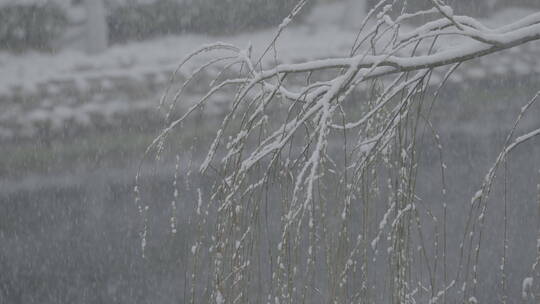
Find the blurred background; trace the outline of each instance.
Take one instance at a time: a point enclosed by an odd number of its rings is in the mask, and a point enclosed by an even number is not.
[[[183,303],[186,266],[184,262],[189,234],[189,211],[181,204],[191,204],[195,199],[185,175],[180,174],[181,203],[176,211],[169,210],[174,191],[175,157],[196,163],[228,106],[227,96],[218,97],[205,111],[211,116],[182,126],[182,136],[170,139],[177,145],[167,147],[163,159],[143,167],[143,197],[151,206],[148,254],[143,259],[140,247],[141,218],[134,203],[133,187],[137,167],[146,147],[163,126],[164,113],[158,109],[159,99],[169,84],[178,85],[197,64],[209,60],[209,55],[203,55],[171,78],[178,64],[189,52],[206,43],[224,41],[245,47],[250,43],[259,53],[272,38],[277,27],[298,1],[291,0],[0,0],[0,303],[158,303]],[[452,78],[434,112],[434,120],[448,151],[449,181],[453,190],[451,201],[457,205],[468,202],[502,146],[505,136],[521,107],[538,89],[540,67],[538,43],[529,45],[465,64]],[[281,38],[277,50],[281,62],[293,62],[343,55],[349,51],[363,16],[376,1],[370,0],[313,0]],[[529,211],[535,207],[534,191],[540,166],[540,142],[534,139],[516,153],[514,166],[523,174],[514,175],[512,197],[517,207],[511,210],[520,223],[511,227],[512,242],[510,276],[516,283],[510,289],[518,295],[536,247],[536,217]],[[457,14],[473,15],[491,26],[503,25],[540,9],[540,0],[449,0]],[[439,174],[435,148],[425,148],[424,174],[418,182],[420,195],[427,200],[441,190],[432,185],[433,176]],[[540,112],[537,106],[523,128],[540,127]],[[190,88],[186,93],[191,99],[202,95],[209,87],[201,85]],[[179,220],[179,233],[172,235],[168,226],[172,211]],[[427,7],[429,0],[408,0],[410,11]],[[219,72],[212,69],[200,76],[201,80],[213,79]],[[200,180],[200,185],[209,185],[210,181]],[[179,105],[177,114],[187,106]]]

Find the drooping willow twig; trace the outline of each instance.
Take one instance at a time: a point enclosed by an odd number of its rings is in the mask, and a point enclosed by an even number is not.
[[[423,108],[432,75],[438,69],[448,68],[439,89],[461,63],[540,39],[540,12],[507,26],[491,29],[471,17],[453,15],[452,9],[435,0],[431,10],[409,14],[395,1],[382,0],[368,15],[347,56],[286,64],[263,60],[278,41],[279,36],[298,14],[307,1],[302,1],[280,26],[276,35],[258,58],[250,47],[244,49],[224,43],[207,45],[187,56],[178,69],[195,56],[208,52],[216,52],[216,58],[202,65],[189,76],[170,101],[165,93],[160,104],[170,103],[166,126],[147,149],[146,156],[154,149],[159,153],[168,135],[191,118],[193,113],[211,103],[214,95],[222,92],[231,97],[229,107],[200,166],[201,173],[217,172],[216,182],[211,193],[203,198],[215,205],[208,267],[213,276],[201,296],[208,302],[227,303],[252,303],[255,298],[274,303],[370,303],[380,301],[397,303],[446,302],[448,293],[467,280],[460,263],[455,280],[448,282],[446,237],[441,250],[437,242],[431,252],[426,243],[419,199],[415,194],[417,163],[416,141],[419,121],[425,119]],[[223,62],[226,73],[219,73],[225,80],[213,82],[209,90],[175,119],[173,110],[183,102],[184,88],[209,66]],[[536,130],[508,144],[494,167],[515,147],[540,133]],[[438,17],[408,32],[405,22],[428,14]],[[390,262],[381,273],[369,269],[371,262],[376,266],[378,255]],[[426,210],[434,225],[438,224],[437,216]],[[298,83],[297,75],[305,75],[308,83]],[[446,201],[445,203],[443,229],[446,234]],[[419,261],[423,265],[414,271],[413,261]],[[138,200],[139,209],[143,214],[147,208]],[[491,174],[483,188],[489,192]],[[384,243],[388,246],[385,253],[378,251]],[[202,204],[203,195],[198,193],[198,205]],[[228,70],[240,65],[236,73]],[[203,244],[197,241],[197,253]],[[445,165],[441,162],[443,181]],[[269,265],[259,265],[264,259]],[[259,291],[251,289],[257,283]],[[263,217],[268,226],[261,225]]]

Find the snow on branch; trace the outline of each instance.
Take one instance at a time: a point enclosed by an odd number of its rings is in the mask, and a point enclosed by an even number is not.
[[[323,209],[322,204],[333,204],[342,210],[338,224],[340,236],[348,235],[346,223],[352,203],[370,194],[372,183],[365,178],[376,171],[376,162],[396,171],[396,181],[387,185],[393,190],[389,196],[388,224],[385,218],[375,233],[377,239],[370,243],[359,236],[358,244],[368,244],[362,254],[371,249],[376,255],[385,230],[400,231],[405,218],[412,216],[419,218],[414,191],[415,137],[419,120],[427,120],[421,107],[433,82],[438,83],[434,96],[461,63],[540,39],[540,13],[533,14],[507,26],[491,29],[471,17],[457,15],[440,1],[433,0],[433,8],[417,13],[408,13],[394,1],[386,6],[383,0],[369,13],[355,41],[351,41],[351,53],[343,56],[296,63],[280,63],[276,46],[280,35],[293,21],[306,1],[302,1],[280,26],[273,40],[258,56],[251,46],[244,48],[222,43],[204,46],[187,57],[178,68],[177,73],[187,61],[204,52],[215,52],[216,58],[203,64],[191,74],[174,94],[165,93],[160,105],[168,104],[167,124],[147,150],[147,154],[155,148],[159,153],[168,135],[206,106],[211,106],[214,96],[220,93],[229,97],[228,108],[200,167],[202,173],[215,172],[218,180],[209,198],[219,203],[217,233],[227,245],[216,249],[235,248],[234,257],[238,257],[242,244],[254,234],[249,233],[251,217],[240,230],[239,218],[247,201],[255,205],[252,210],[260,210],[260,202],[271,193],[280,193],[271,199],[276,204],[281,201],[282,214],[277,249],[276,269],[271,270],[276,302],[295,302],[289,288],[298,272],[287,274],[288,247],[298,246],[303,240],[308,244],[306,273],[313,269],[314,232],[318,224],[313,215]],[[183,93],[201,72],[213,65],[222,65],[222,71],[210,83],[210,87],[198,100],[190,101],[184,113],[174,113],[176,105],[186,101]],[[238,258],[230,261],[231,273],[216,271],[214,299],[220,302],[223,297],[240,299],[243,295],[227,284],[230,277],[240,280],[248,262]],[[498,159],[477,199],[488,193],[496,167],[514,147],[540,134],[538,129],[507,143],[506,150]],[[337,288],[345,287],[353,257],[361,251],[354,249],[349,258],[336,272],[342,274]],[[457,279],[437,288],[432,281],[433,299],[446,296],[446,291],[461,282]],[[436,19],[411,30],[404,22],[422,17],[427,14],[436,15]],[[406,282],[395,283],[396,293],[401,299],[414,296],[414,292],[406,291]],[[447,70],[442,80],[434,80],[433,73],[438,68]],[[227,227],[237,227],[238,231],[231,229],[233,236],[226,234]],[[220,255],[216,263],[221,268],[225,262]],[[402,256],[395,252],[394,258],[399,260]],[[393,254],[394,247],[387,254]]]
[[[301,1],[299,8],[286,18],[272,42],[258,59],[254,59],[251,45],[246,50],[223,42],[201,47],[183,60],[177,71],[187,62],[203,52],[219,51],[219,57],[196,70],[169,102],[168,125],[148,149],[160,146],[170,132],[189,118],[191,113],[209,103],[213,95],[223,90],[236,89],[229,113],[225,118],[200,170],[206,171],[222,146],[229,151],[221,161],[223,168],[236,167],[225,180],[238,184],[245,182],[250,170],[265,159],[274,155],[280,155],[306,125],[311,126],[303,137],[309,139],[303,143],[302,156],[297,155],[294,159],[287,159],[288,164],[302,165],[297,173],[293,201],[300,198],[301,191],[311,192],[320,172],[319,164],[327,158],[328,141],[332,130],[347,130],[366,125],[386,111],[386,107],[394,102],[388,122],[371,136],[359,138],[359,142],[370,142],[368,152],[380,151],[379,144],[388,142],[414,97],[424,90],[435,68],[450,66],[517,46],[540,38],[540,13],[533,14],[512,24],[495,29],[491,29],[471,17],[454,15],[450,8],[434,1],[434,8],[422,13],[437,14],[441,17],[404,33],[402,22],[423,15],[419,14],[404,14],[392,19],[389,13],[399,10],[391,5],[379,6],[379,14],[371,13],[371,19],[359,34],[359,38],[354,44],[352,55],[290,64],[279,64],[268,68],[268,60],[261,60],[279,40],[279,35],[292,21],[306,1]],[[240,66],[235,76],[219,82],[213,81],[212,86],[205,95],[178,118],[172,120],[171,115],[177,102],[181,102],[184,89],[196,75],[211,65],[228,61],[227,69],[234,65]],[[347,116],[342,109],[342,104],[355,88],[376,80],[382,81],[388,85],[380,95],[370,97],[371,109],[352,121],[340,121],[337,116]],[[286,121],[279,125],[269,119],[279,97],[288,101]],[[223,136],[238,117],[242,117],[238,131],[243,135],[229,142]],[[300,74],[307,75],[308,85],[300,85],[288,79]],[[312,74],[331,75],[315,81],[309,80]],[[256,134],[259,139],[257,145],[248,144]],[[161,104],[168,101],[168,90],[161,100]],[[395,103],[396,96],[404,96],[401,102]],[[387,76],[397,74],[393,81],[388,81]],[[311,194],[304,192],[306,200],[311,200]],[[359,99],[354,103],[367,103],[368,100]],[[418,71],[413,77],[408,73]],[[306,157],[308,150],[311,155]]]

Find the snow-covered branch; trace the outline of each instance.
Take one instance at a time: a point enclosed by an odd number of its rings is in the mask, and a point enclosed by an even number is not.
[[[418,168],[416,146],[419,121],[425,121],[431,126],[423,107],[430,85],[436,82],[435,97],[446,81],[461,63],[540,39],[540,13],[533,14],[507,26],[491,29],[474,18],[456,15],[440,1],[433,1],[434,8],[418,13],[407,13],[394,1],[389,5],[383,0],[368,15],[348,55],[296,63],[280,63],[276,46],[280,35],[298,14],[296,10],[284,20],[270,44],[257,56],[252,47],[242,48],[223,43],[205,46],[189,55],[179,67],[203,52],[216,52],[216,58],[203,64],[191,74],[172,97],[166,91],[161,104],[169,104],[166,126],[149,148],[160,150],[167,135],[212,101],[219,92],[231,97],[225,114],[200,168],[201,173],[215,172],[219,180],[209,198],[218,203],[217,236],[223,247],[217,247],[216,262],[214,299],[241,299],[244,295],[233,288],[229,279],[242,280],[242,273],[250,271],[246,260],[238,258],[241,246],[252,238],[253,222],[259,220],[262,201],[270,201],[280,213],[275,266],[271,266],[272,287],[276,303],[305,302],[306,289],[291,286],[309,281],[309,272],[313,271],[316,246],[328,256],[348,257],[346,261],[337,261],[330,275],[342,274],[332,282],[334,303],[354,303],[353,297],[344,297],[348,279],[360,254],[366,260],[377,255],[381,243],[392,243],[386,253],[395,267],[392,295],[400,299],[413,298],[418,290],[410,290],[404,270],[407,246],[400,243],[411,241],[409,225],[416,219],[421,259],[426,262],[430,286],[421,288],[431,291],[430,302],[435,303],[453,288],[466,282],[459,276],[453,281],[436,282],[438,256],[430,261],[424,243],[415,187],[415,175]],[[389,173],[387,197],[388,208],[377,229],[358,237],[353,250],[327,248],[322,250],[319,243],[322,234],[327,233],[344,243],[349,243],[351,208],[356,203],[368,204],[373,199],[381,202],[378,177]],[[201,98],[191,103],[186,112],[175,117],[175,104],[183,102],[183,91],[205,68],[223,63],[223,69]],[[328,204],[333,206],[332,212],[338,214],[329,231],[314,219],[316,214],[324,222]],[[413,29],[404,22],[430,14],[439,17]],[[521,143],[540,134],[537,130],[508,143],[506,153]],[[303,269],[306,276],[285,266],[303,255],[307,259],[295,265]],[[233,259],[224,261],[220,252],[225,250],[233,250]],[[432,76],[436,69],[445,69],[444,77],[434,81]],[[297,251],[301,242],[310,248],[306,253]],[[354,297],[360,297],[370,287],[366,287]],[[393,19],[392,11],[402,13]],[[224,263],[232,270],[226,274]]]

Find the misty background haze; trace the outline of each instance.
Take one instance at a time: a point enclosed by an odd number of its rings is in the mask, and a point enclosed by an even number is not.
[[[170,85],[176,90],[189,73],[184,70],[172,77],[180,61],[191,51],[204,44],[220,41],[246,46],[250,44],[258,55],[297,1],[285,0],[0,0],[0,303],[12,304],[85,303],[183,303],[186,298],[187,257],[194,232],[191,204],[197,200],[192,187],[211,188],[212,177],[190,180],[186,174],[190,168],[197,168],[230,104],[227,96],[217,96],[212,104],[203,109],[208,116],[181,126],[182,135],[173,134],[160,160],[148,159],[142,163],[142,198],[152,206],[148,219],[147,251],[143,257],[140,238],[143,223],[134,201],[135,175],[146,148],[164,126],[164,111],[158,107],[160,98]],[[455,206],[449,215],[449,243],[456,247],[466,211],[464,202],[468,202],[498,154],[520,108],[538,89],[540,70],[540,44],[536,42],[463,64],[443,90],[433,111],[434,123],[446,150],[445,156],[448,167],[448,206]],[[289,63],[348,54],[363,16],[378,0],[319,0],[311,2],[280,39],[277,50],[281,62]],[[540,181],[540,141],[537,137],[521,147],[511,156],[508,197],[511,203],[508,258],[509,294],[521,299],[522,282],[527,276],[536,251],[536,230],[539,224],[536,186]],[[473,15],[491,26],[499,26],[540,10],[540,2],[533,0],[446,1],[459,14]],[[498,274],[490,270],[499,263],[500,243],[494,241],[502,232],[500,207],[493,208],[487,221],[486,253],[480,266],[483,275],[481,303],[495,303]],[[417,185],[418,195],[426,205],[439,198],[439,151],[426,135]],[[189,88],[185,104],[178,105],[173,114],[177,116],[189,107],[189,98],[199,98],[209,90],[202,83],[219,75],[219,71],[210,69],[195,80],[202,85]],[[540,128],[540,108],[537,104],[519,128]],[[425,7],[429,1],[408,0],[411,11]],[[490,204],[500,206],[503,195],[497,189]],[[175,188],[181,193],[176,210],[171,210],[170,202],[175,198]],[[177,220],[177,233],[171,233],[169,222],[172,214]],[[203,55],[199,62],[209,61],[210,57]]]

